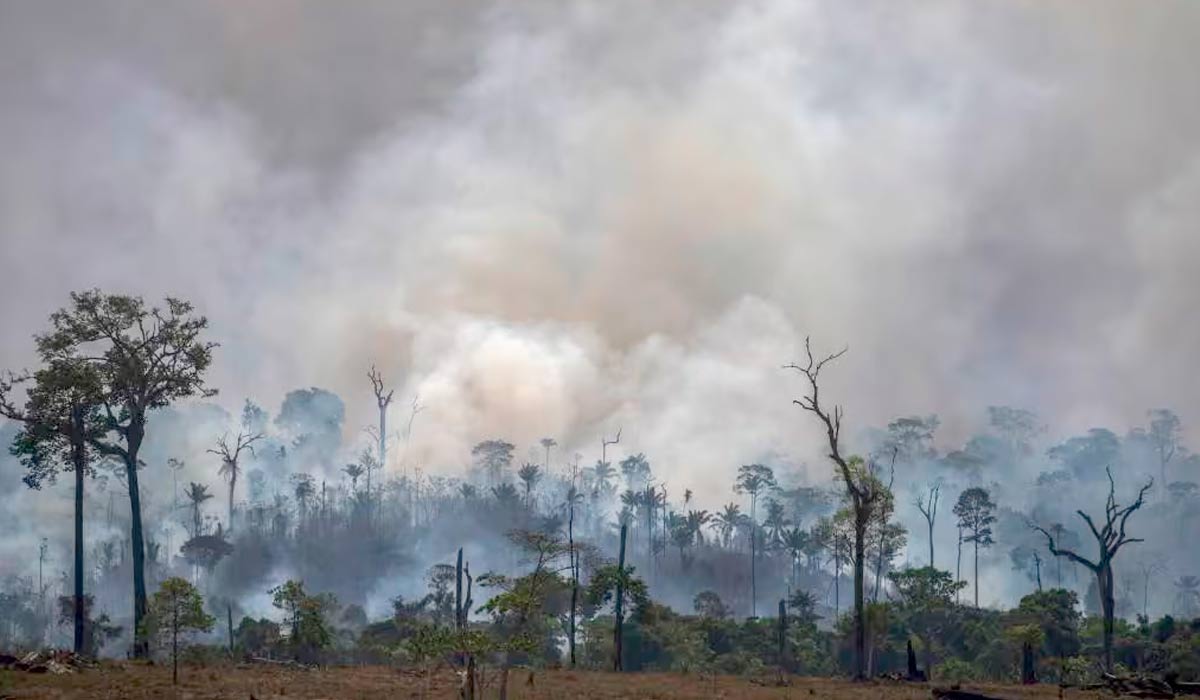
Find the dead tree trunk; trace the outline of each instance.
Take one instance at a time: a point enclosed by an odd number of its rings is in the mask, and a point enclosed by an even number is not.
[[[780,672],[783,673],[787,667],[787,622],[786,601],[782,598],[778,604],[778,624],[777,628],[778,642],[778,653]]]
[[[784,367],[800,372],[807,382],[808,393],[793,403],[814,414],[825,428],[829,451],[828,456],[835,465],[853,508],[855,534],[854,539],[854,599],[855,603],[854,622],[854,679],[862,680],[866,679],[866,635],[864,615],[864,554],[866,529],[879,500],[886,492],[886,488],[875,475],[873,464],[866,463],[858,457],[844,457],[840,448],[840,431],[843,414],[842,407],[835,405],[830,412],[819,401],[819,373],[825,365],[843,355],[846,349],[818,361],[812,354],[810,341],[806,338],[805,347],[807,361],[805,365],[790,364]]]
[[[1098,544],[1099,555],[1095,561],[1083,557],[1074,551],[1058,547],[1052,534],[1047,530],[1035,524],[1031,526],[1047,538],[1048,549],[1053,556],[1066,558],[1085,567],[1096,576],[1104,620],[1103,629],[1103,659],[1105,671],[1112,673],[1112,643],[1114,624],[1114,600],[1112,560],[1123,545],[1144,541],[1139,538],[1127,537],[1126,524],[1131,514],[1142,507],[1145,495],[1153,485],[1152,479],[1142,486],[1133,502],[1126,506],[1119,506],[1115,500],[1115,484],[1110,469],[1106,468],[1110,489],[1106,502],[1103,525],[1098,528],[1095,521],[1084,511],[1078,509],[1077,514],[1085,521]]]

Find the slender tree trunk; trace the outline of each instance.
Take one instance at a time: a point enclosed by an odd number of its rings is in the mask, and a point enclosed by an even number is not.
[[[958,529],[958,540],[957,545],[956,566],[955,579],[956,583],[961,581],[961,563],[962,537],[962,529],[960,525]],[[958,593],[956,590],[956,602],[958,599]]]
[[[751,617],[756,617],[756,600],[757,596],[756,581],[756,525],[752,517],[750,528],[751,550],[751,582],[752,586],[751,605]]]
[[[624,570],[627,530],[627,526],[623,524],[620,531],[620,545],[618,563],[618,574],[615,603],[614,648],[613,669],[618,672],[623,670],[622,652],[623,632],[624,574]]]
[[[978,557],[978,539],[974,543],[974,604],[977,609],[979,606],[979,580]]]
[[[929,548],[930,552],[930,567],[935,568],[934,559],[934,521],[930,518],[928,522]]]
[[[387,405],[379,406],[379,454],[380,468],[386,468],[386,441]]]
[[[1104,667],[1106,671],[1112,673],[1112,644],[1114,629],[1114,611],[1115,605],[1113,587],[1113,575],[1110,561],[1102,561],[1096,573],[1098,581],[1098,587],[1101,599],[1103,616],[1103,633]]]
[[[576,663],[576,615],[578,600],[578,564],[574,546],[573,533],[574,509],[574,485],[568,495],[570,499],[568,513],[568,551],[572,577],[571,604],[569,615],[569,654],[571,667],[574,668]],[[547,447],[547,464],[549,453],[549,447]]]
[[[237,469],[236,464],[231,466],[229,491],[228,500],[228,530],[232,533],[234,524],[234,505]]]
[[[882,523],[881,527],[879,543],[879,548],[875,571],[875,576],[873,598],[873,602],[878,602],[880,591],[884,559],[885,534],[882,527],[887,523]]]
[[[135,658],[145,658],[150,651],[144,628],[144,621],[147,610],[147,599],[145,575],[145,553],[140,495],[138,483],[138,454],[144,433],[143,419],[135,416],[126,431],[126,473],[129,492],[131,515],[131,539],[134,593],[134,631],[135,635],[134,654]]]
[[[173,685],[178,685],[178,611],[179,603],[178,599],[172,599],[172,646],[172,679]]]
[[[840,567],[841,563],[840,556],[840,544],[835,535],[834,550],[834,562],[835,566],[834,573],[835,613],[835,625],[837,619],[840,615]]]
[[[86,462],[86,449],[82,439],[82,417],[77,409],[73,417],[73,429],[75,433],[72,442],[72,453],[75,476],[74,511],[74,570],[73,649],[76,654],[83,654],[85,643],[84,629],[85,621],[84,598],[84,542],[83,515]]]
[[[231,602],[227,602],[227,620],[228,642],[230,655],[233,656],[235,651],[234,636],[234,630],[232,622],[232,607]]]
[[[855,664],[855,680],[865,680],[865,650],[866,642],[864,612],[864,574],[865,536],[866,522],[856,518],[855,528],[854,559],[854,596]]]
[[[787,664],[787,622],[786,601],[781,599],[778,604],[778,650],[780,673],[782,674],[786,668]]]

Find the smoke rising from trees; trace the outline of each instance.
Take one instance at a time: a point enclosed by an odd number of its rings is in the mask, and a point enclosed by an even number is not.
[[[943,491],[936,552],[943,567],[954,558],[953,502],[965,486],[998,482],[995,546],[982,555],[981,603],[1013,599],[1032,583],[1005,558],[1015,538],[1030,536],[1004,509],[1075,527],[1046,494],[1073,478],[1087,507],[1103,503],[1103,464],[1110,461],[1123,489],[1161,473],[1161,450],[1129,430],[1151,428],[1146,409],[1169,406],[1181,416],[1183,444],[1198,443],[1200,381],[1192,368],[1200,333],[1187,319],[1197,290],[1200,92],[1191,58],[1200,8],[1159,2],[1132,17],[1117,4],[968,6],[936,3],[662,3],[472,4],[364,2],[334,14],[321,2],[140,6],[119,0],[87,7],[44,2],[3,9],[0,24],[0,244],[0,272],[10,292],[0,298],[0,367],[33,364],[31,336],[73,288],[186,297],[213,321],[215,402],[158,412],[145,452],[155,509],[175,508],[168,457],[184,459],[179,500],[191,481],[224,495],[214,441],[236,433],[246,397],[267,408],[274,422],[239,490],[281,491],[296,500],[280,448],[311,458],[314,502],[372,442],[361,430],[376,421],[366,370],[373,362],[397,388],[389,425],[401,431],[419,397],[411,435],[397,435],[383,472],[459,475],[472,465],[471,447],[490,438],[516,445],[513,469],[545,459],[538,440],[555,437],[551,471],[596,461],[602,436],[625,431],[611,462],[644,452],[676,500],[686,487],[712,513],[728,502],[739,465],[764,463],[808,486],[827,487],[832,479],[816,427],[789,409],[797,391],[779,365],[799,359],[805,334],[852,346],[827,389],[848,409],[847,439],[865,454],[896,417],[939,415],[934,449],[897,466],[897,516],[909,527],[908,557],[925,557],[924,521],[909,504],[952,464],[968,477]],[[19,534],[0,543],[0,575],[22,574],[41,535],[68,542],[71,501],[9,489],[0,498],[0,524]],[[1015,458],[989,440],[987,406],[1027,407],[1047,429]],[[120,531],[120,477],[109,472],[106,490],[89,501],[89,526],[97,538]],[[1191,480],[1181,453],[1171,482]],[[4,483],[20,479],[13,462],[4,461]],[[1044,579],[1061,565],[1043,556]]]

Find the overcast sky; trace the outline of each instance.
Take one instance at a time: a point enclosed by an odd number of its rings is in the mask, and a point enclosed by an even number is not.
[[[818,434],[790,402],[800,387],[779,365],[796,359],[806,333],[823,349],[851,348],[829,372],[828,396],[845,404],[851,429],[911,413],[940,413],[950,441],[979,425],[985,405],[1006,403],[1038,410],[1057,434],[1143,423],[1147,407],[1173,406],[1188,425],[1200,423],[1196,265],[1200,260],[1200,2],[1032,2],[644,2],[505,2],[266,0],[255,2],[0,2],[0,367],[29,365],[33,334],[76,288],[186,297],[210,318],[219,349],[210,379],[232,410],[248,395],[273,410],[288,389],[316,385],[336,391],[348,401],[348,434],[372,418],[366,368],[374,361],[398,386],[399,421],[414,394],[423,402],[413,457],[432,469],[458,469],[473,441],[501,435],[524,447],[548,434],[593,461],[601,432],[624,428],[623,447],[645,451],[660,471],[694,486],[727,485],[738,464],[776,454],[820,463]]]

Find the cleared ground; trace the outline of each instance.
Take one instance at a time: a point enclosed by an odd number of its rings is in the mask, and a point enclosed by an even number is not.
[[[105,664],[99,669],[66,675],[37,675],[14,671],[0,671],[0,698],[129,699],[170,698],[204,699],[227,698],[269,700],[284,698],[374,699],[393,698],[457,698],[458,677],[448,668],[433,672],[428,678],[414,672],[382,667],[344,667],[313,671],[261,666],[181,667],[180,686],[172,689],[170,667],[123,662]],[[657,673],[620,674],[576,671],[534,672],[531,685],[529,671],[515,670],[510,679],[509,697],[513,700],[588,698],[651,698],[665,700],[726,698],[747,699],[823,698],[853,700],[904,699],[931,698],[929,685],[884,682],[859,684],[827,679],[789,678],[787,687],[764,687],[747,678]],[[1060,698],[1058,686],[978,686],[968,688],[1000,698]],[[1098,692],[1066,691],[1064,698],[1112,698]],[[486,676],[485,699],[498,697],[493,676]]]

